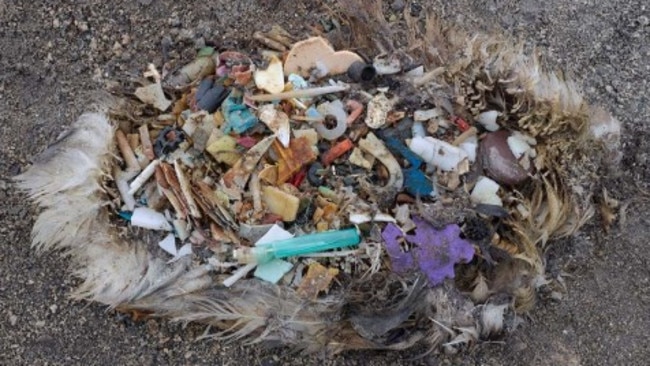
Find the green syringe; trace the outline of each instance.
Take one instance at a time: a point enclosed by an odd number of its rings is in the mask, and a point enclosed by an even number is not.
[[[240,248],[235,250],[233,254],[235,258],[241,263],[265,263],[272,260],[297,256],[357,245],[360,243],[360,235],[356,228],[349,229],[329,231],[305,235],[288,239],[276,241],[251,247]]]

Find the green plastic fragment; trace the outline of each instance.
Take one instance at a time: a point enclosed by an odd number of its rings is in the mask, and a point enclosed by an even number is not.
[[[268,282],[272,283],[276,283],[288,272],[292,269],[293,265],[286,261],[279,259],[275,259],[266,263],[258,264],[254,276]]]
[[[200,49],[197,54],[197,57],[203,57],[210,56],[214,54],[215,50],[213,47],[204,47]]]

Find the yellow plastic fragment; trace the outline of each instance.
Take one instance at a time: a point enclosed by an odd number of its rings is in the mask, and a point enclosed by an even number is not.
[[[307,273],[297,289],[299,295],[304,298],[315,300],[320,292],[328,290],[330,286],[331,281],[339,274],[339,270],[335,268],[328,268],[316,262],[310,264]]]
[[[298,212],[300,202],[299,198],[283,191],[275,187],[269,186],[264,186],[262,189],[262,200],[269,212],[279,215],[286,222],[290,222],[295,220]]]
[[[236,147],[237,143],[235,139],[229,135],[225,135],[218,138],[205,149],[218,161],[226,164],[232,167],[242,156],[237,152]]]

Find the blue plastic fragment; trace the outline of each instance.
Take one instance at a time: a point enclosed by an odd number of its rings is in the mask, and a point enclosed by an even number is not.
[[[234,132],[240,134],[253,127],[260,121],[257,118],[243,102],[243,98],[235,94],[235,90],[222,102],[221,109],[224,117],[225,123],[223,130],[226,133]]]
[[[258,264],[258,265],[254,273],[254,276],[261,279],[275,284],[287,273],[292,269],[293,265],[289,262],[279,259],[275,259],[268,262]]]
[[[130,221],[133,215],[134,214],[130,211],[119,211],[117,215],[125,220]]]
[[[410,167],[403,169],[404,181],[404,186],[407,192],[412,195],[422,197],[431,195],[435,196],[433,183],[420,169],[423,162],[419,157],[397,138],[393,137],[386,137],[384,140],[387,147],[393,154],[399,155],[408,161]]]

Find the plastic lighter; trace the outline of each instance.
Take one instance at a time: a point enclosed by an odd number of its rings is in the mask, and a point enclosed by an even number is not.
[[[356,228],[342,230],[330,231],[305,235],[284,240],[275,241],[267,244],[260,244],[254,247],[241,248],[234,251],[234,257],[241,263],[265,263],[275,259],[285,258],[320,252],[332,249],[337,249],[345,247],[358,245],[360,242],[360,235]]]

